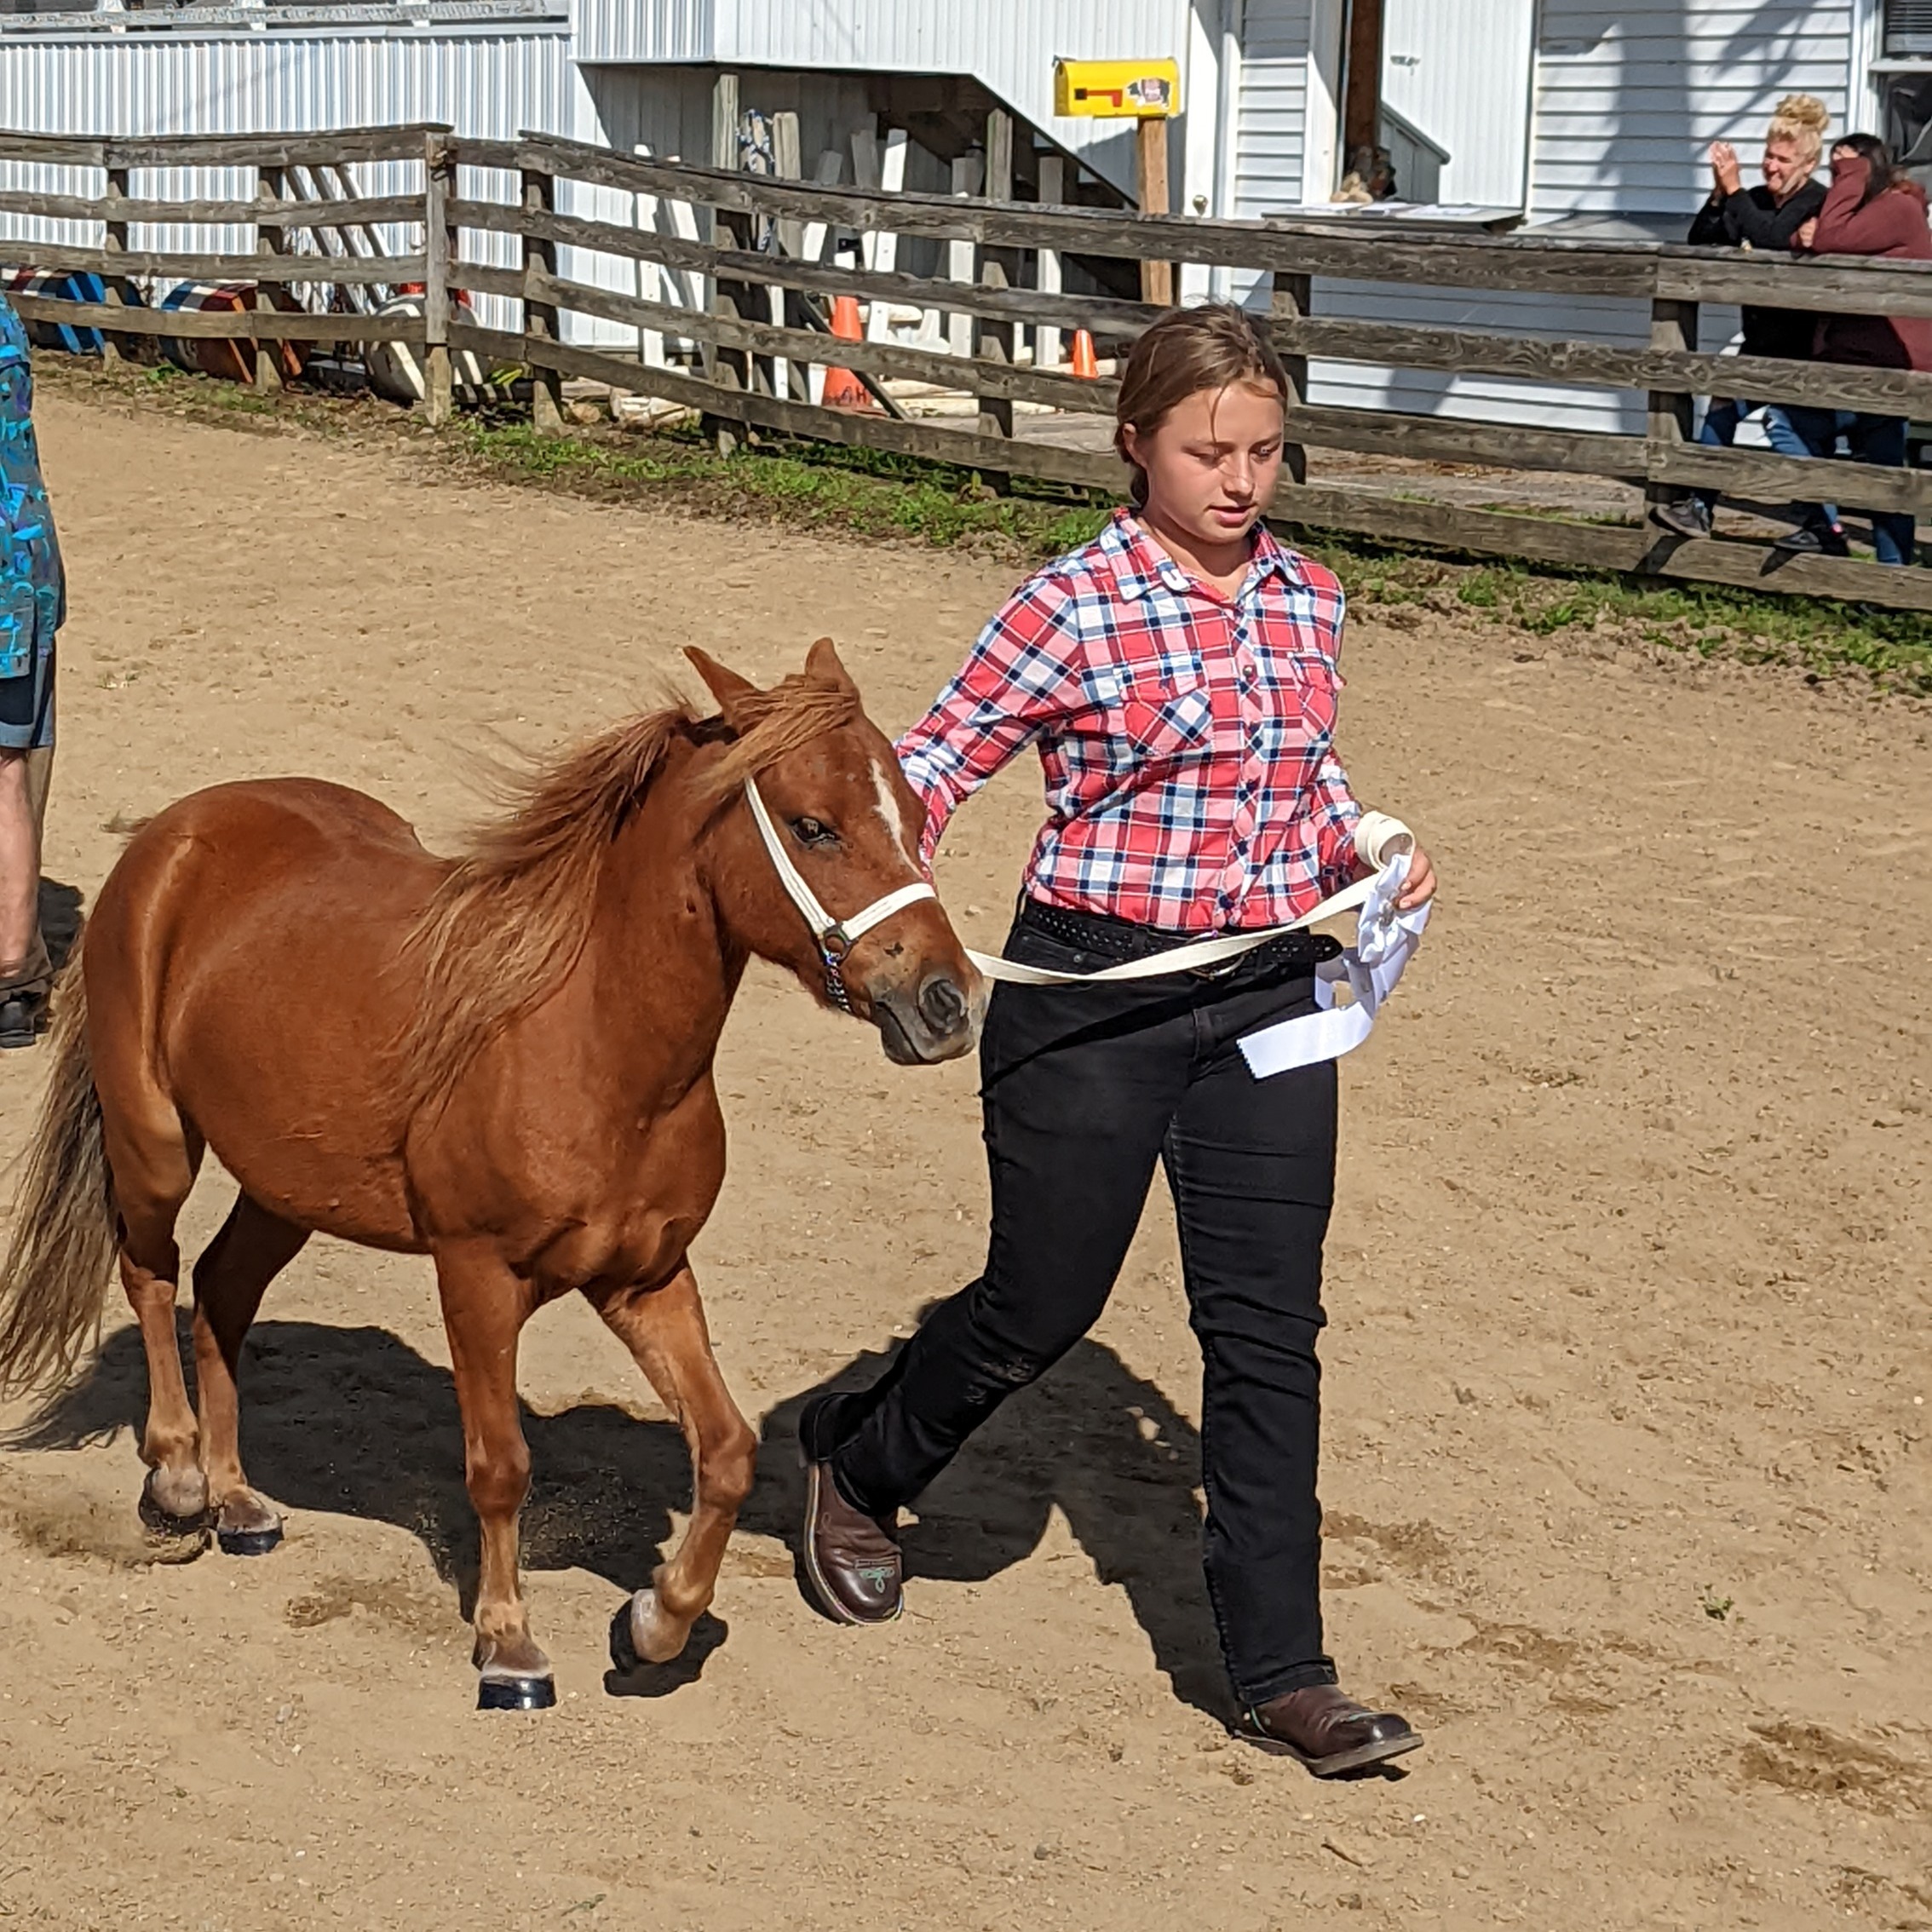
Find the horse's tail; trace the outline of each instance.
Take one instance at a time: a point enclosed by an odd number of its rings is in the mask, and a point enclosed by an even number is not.
[[[70,1377],[85,1346],[98,1331],[118,1256],[118,1233],[99,1097],[95,1088],[88,1038],[86,998],[78,947],[55,986],[49,1048],[54,1064],[35,1132],[24,1156],[4,1264],[0,1266],[0,1390],[21,1389]]]

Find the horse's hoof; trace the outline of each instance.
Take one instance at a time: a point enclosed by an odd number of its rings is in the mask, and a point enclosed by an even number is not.
[[[154,1498],[152,1474],[141,1490],[137,1506],[140,1519],[152,1539],[166,1543],[193,1543],[205,1548],[211,1521],[210,1512],[204,1508],[191,1515],[177,1515],[164,1508]]]
[[[627,1600],[617,1611],[611,1624],[609,1636],[609,1652],[613,1667],[618,1674],[627,1676],[640,1670],[644,1665],[635,1647],[631,1632],[631,1602]]]
[[[526,1711],[546,1710],[554,1706],[556,1701],[554,1681],[547,1676],[486,1677],[480,1681],[477,1708],[480,1711]]]
[[[216,1539],[221,1552],[231,1556],[252,1557],[265,1555],[276,1549],[283,1539],[283,1529],[279,1522],[265,1527],[231,1529],[216,1526]]]

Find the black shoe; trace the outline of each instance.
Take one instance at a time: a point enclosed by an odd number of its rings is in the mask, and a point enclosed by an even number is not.
[[[45,996],[40,992],[16,990],[0,998],[0,1049],[26,1048],[34,1045],[47,1023]]]
[[[1711,506],[1699,497],[1683,497],[1652,506],[1651,519],[1665,529],[1688,538],[1709,538],[1712,530],[1712,514]]]
[[[1807,523],[1784,533],[1773,540],[1773,549],[1792,554],[1812,554],[1846,558],[1851,553],[1843,527],[1816,523]]]

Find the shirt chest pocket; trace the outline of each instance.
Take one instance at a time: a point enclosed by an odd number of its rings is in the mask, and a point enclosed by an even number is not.
[[[1090,675],[1090,693],[1100,733],[1107,740],[1110,760],[1122,768],[1205,754],[1211,745],[1212,710],[1208,687],[1194,666],[1153,661],[1147,664],[1117,664],[1097,666]]]
[[[1334,737],[1343,680],[1332,662],[1318,652],[1276,648],[1257,653],[1268,710],[1286,745],[1316,753],[1325,750]]]

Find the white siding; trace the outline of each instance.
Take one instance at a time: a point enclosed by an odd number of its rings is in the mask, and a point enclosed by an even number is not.
[[[1535,0],[1387,0],[1383,95],[1386,103],[1448,153],[1434,197],[1417,194],[1398,170],[1399,188],[1408,198],[1513,208],[1521,204],[1526,184]]]
[[[1242,28],[1242,57],[1235,98],[1236,117],[1230,214],[1239,219],[1282,210],[1302,202],[1308,77],[1310,0],[1246,0]]]
[[[1183,66],[1183,111],[1214,113],[1215,74],[1189,72],[1191,0],[578,0],[578,58],[599,63],[697,63],[852,72],[883,72],[971,75],[1030,122],[1051,132],[1098,173],[1130,193],[1133,178],[1133,137],[1128,124],[1054,118],[1052,62],[1055,55],[1089,59],[1172,57]]]
[[[1682,212],[1686,220],[1710,184],[1705,150],[1717,138],[1734,140],[1750,156],[1777,99],[1791,90],[1817,94],[1832,111],[1834,131],[1843,132],[1854,42],[1854,0],[1637,0],[1610,9],[1597,0],[1543,0],[1532,156],[1532,206],[1539,217],[1583,212]]]

